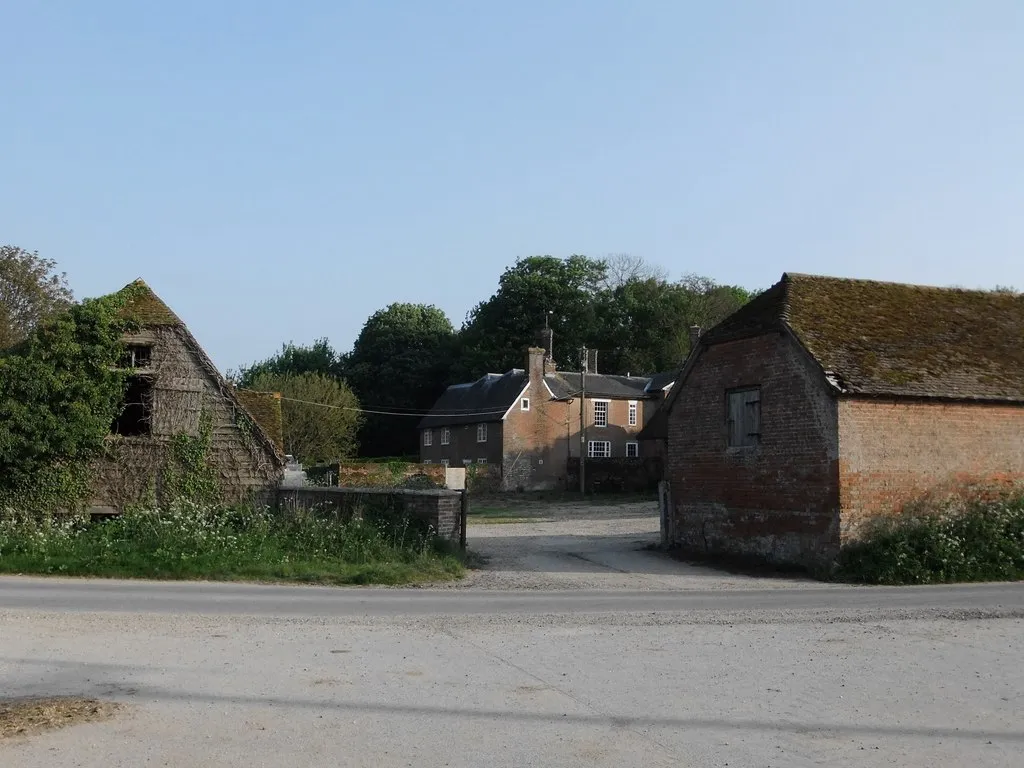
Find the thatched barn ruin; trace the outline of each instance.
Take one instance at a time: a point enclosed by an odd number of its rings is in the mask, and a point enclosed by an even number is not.
[[[282,444],[280,397],[271,393],[237,392],[221,375],[184,323],[141,279],[121,290],[126,300],[122,311],[139,326],[125,337],[126,355],[122,365],[131,370],[121,414],[112,426],[107,455],[93,467],[92,510],[118,510],[129,504],[167,501],[172,487],[191,489],[198,483],[216,483],[220,498],[227,503],[266,498],[279,485],[285,466]]]

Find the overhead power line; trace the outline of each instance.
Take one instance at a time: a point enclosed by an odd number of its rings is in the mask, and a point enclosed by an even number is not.
[[[427,411],[420,413],[387,410],[326,404],[281,396],[280,400],[332,409],[377,415],[396,416],[407,416],[422,418],[427,415],[441,417],[463,417],[484,416],[503,415],[507,409],[484,411],[437,412]],[[244,391],[255,392],[255,390],[239,390]]]

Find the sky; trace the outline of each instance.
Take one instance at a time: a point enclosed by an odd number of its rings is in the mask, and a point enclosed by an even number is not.
[[[223,371],[267,357],[289,341],[304,344],[325,336],[346,352],[369,315],[395,301],[435,304],[459,326],[472,306],[494,293],[500,273],[520,256],[631,253],[665,269],[674,279],[690,272],[750,288],[766,288],[788,271],[965,287],[1024,286],[1024,3],[1019,0],[803,0],[688,2],[681,0],[525,0],[515,3],[443,0],[143,3],[125,0],[51,0],[0,5],[5,60],[0,72],[0,240],[57,260],[78,297],[106,294],[141,276],[180,315]]]

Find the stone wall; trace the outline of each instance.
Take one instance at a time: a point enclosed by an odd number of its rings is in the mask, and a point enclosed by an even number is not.
[[[425,532],[428,528],[438,537],[456,543],[460,540],[461,524],[462,494],[458,491],[324,487],[282,488],[277,492],[277,508],[282,514],[308,512],[346,522],[356,518],[382,520],[400,526],[406,521],[418,524]]]
[[[792,338],[781,333],[772,333],[703,348],[686,380],[675,384],[680,390],[668,420],[666,479],[670,481],[672,545],[698,553],[725,554],[810,566],[830,561],[839,549],[838,417],[836,400],[828,394],[820,373]],[[760,385],[760,439],[755,447],[730,448],[727,437],[727,389]]]
[[[865,522],[875,517],[900,512],[906,504],[928,498],[997,493],[1024,482],[1024,406],[926,401],[891,401],[843,398],[839,403],[839,475],[841,510],[841,536],[844,543],[855,538]]]
[[[588,458],[585,463],[585,473],[586,491],[596,493],[635,492],[656,492],[663,473],[662,461],[660,457],[643,458]],[[569,489],[579,489],[579,457],[571,457],[567,463]]]

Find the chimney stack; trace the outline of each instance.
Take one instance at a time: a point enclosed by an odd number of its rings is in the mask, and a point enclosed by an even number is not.
[[[699,340],[702,334],[702,328],[696,324],[689,327],[689,331],[690,353],[692,354],[696,349],[699,343]]]

